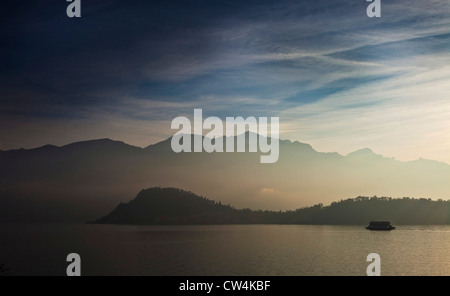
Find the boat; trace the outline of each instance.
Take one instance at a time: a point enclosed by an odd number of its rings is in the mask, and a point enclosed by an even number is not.
[[[393,227],[388,221],[373,221],[368,224],[370,225],[366,227],[367,230],[376,231],[390,231],[395,229],[397,227]]]

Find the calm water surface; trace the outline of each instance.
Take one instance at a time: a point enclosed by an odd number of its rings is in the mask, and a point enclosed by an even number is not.
[[[78,253],[82,258],[82,275],[273,275],[287,275],[291,276],[304,275],[342,275],[365,276],[368,264],[365,259],[369,253],[378,253],[381,257],[381,275],[450,275],[450,226],[400,226],[393,232],[372,232],[365,230],[363,226],[290,226],[281,225],[193,226],[128,226],[106,225],[13,225],[0,225],[0,263],[4,263],[10,268],[13,275],[65,275],[67,253]]]

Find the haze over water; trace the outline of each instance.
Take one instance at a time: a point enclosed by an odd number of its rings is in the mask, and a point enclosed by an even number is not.
[[[195,276],[220,275],[231,276],[235,275],[278,276],[336,275],[365,276],[368,263],[365,259],[369,253],[378,253],[381,257],[381,275],[386,276],[445,276],[450,274],[450,260],[447,255],[450,242],[450,226],[397,226],[397,230],[389,232],[373,232],[365,230],[363,226],[254,225],[194,226],[128,226],[106,225],[19,225],[5,224],[0,226],[0,261],[5,263],[11,270],[11,275],[65,275],[67,265],[66,256],[73,252],[80,253],[82,275],[184,275]]]

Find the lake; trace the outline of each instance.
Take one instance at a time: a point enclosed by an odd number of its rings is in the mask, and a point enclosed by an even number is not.
[[[450,275],[450,226],[397,226],[397,230],[389,232],[373,232],[365,230],[363,226],[250,225],[198,226],[130,226],[108,225],[27,225],[5,224],[0,226],[0,262],[11,268],[11,275],[65,275],[67,265],[66,258],[69,253],[78,253],[81,257],[82,275],[187,275],[192,276],[213,275],[236,276],[246,275],[259,276],[331,276],[336,275],[365,276],[368,264],[366,260],[368,253],[378,253],[381,257],[381,274],[386,276],[437,275]]]

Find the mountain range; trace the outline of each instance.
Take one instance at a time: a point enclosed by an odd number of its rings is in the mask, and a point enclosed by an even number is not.
[[[260,153],[174,153],[171,148],[171,138],[145,148],[135,147],[119,141],[104,139],[73,143],[62,147],[48,145],[34,149],[23,149],[0,152],[0,222],[80,222],[91,221],[110,211],[119,203],[129,200],[144,188],[159,187],[175,187],[194,192],[237,207],[268,210],[290,210],[319,203],[329,203],[340,199],[359,196],[425,197],[435,199],[447,199],[450,195],[450,164],[421,159],[409,162],[404,162],[378,155],[369,149],[363,149],[344,156],[337,153],[323,153],[315,150],[308,144],[280,139],[280,160],[273,164],[260,164]]]

